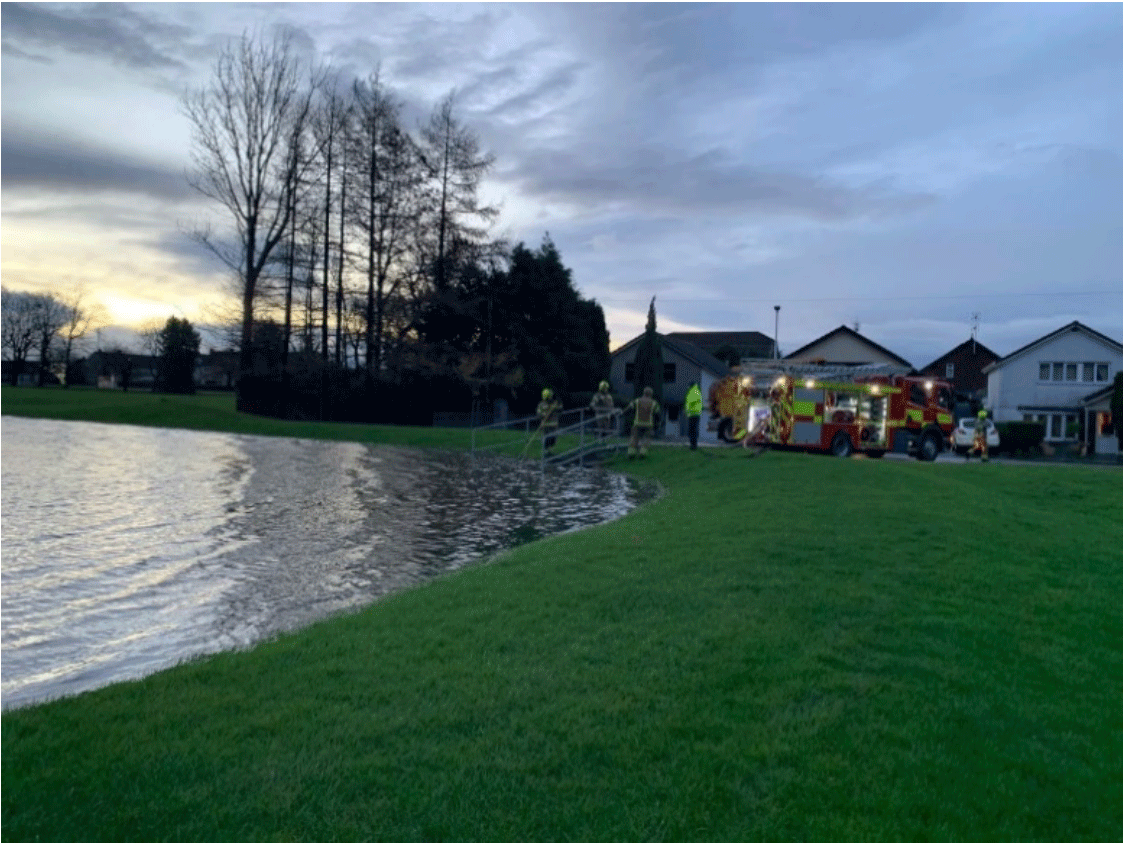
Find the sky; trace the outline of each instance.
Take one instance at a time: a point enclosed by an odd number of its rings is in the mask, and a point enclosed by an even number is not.
[[[408,125],[419,125],[443,96],[455,88],[459,115],[496,159],[482,196],[502,209],[491,234],[536,247],[549,232],[581,293],[602,304],[614,349],[642,331],[653,295],[660,331],[758,331],[777,338],[783,355],[845,324],[921,368],[972,335],[1001,357],[1075,319],[1119,341],[1124,333],[1122,110],[1122,5],[1118,3],[950,4],[378,4],[52,4],[4,2],[0,8],[2,38],[0,164],[0,273],[8,289],[43,291],[84,287],[122,328],[178,315],[203,324],[230,287],[228,272],[186,234],[205,220],[227,225],[211,203],[188,187],[192,129],[179,108],[182,91],[205,84],[222,45],[246,33],[287,27],[304,55],[361,78],[376,70],[403,102]]]

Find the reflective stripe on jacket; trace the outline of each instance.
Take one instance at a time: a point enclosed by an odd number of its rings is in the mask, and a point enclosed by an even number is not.
[[[659,404],[653,398],[642,397],[635,400],[636,412],[634,424],[640,427],[649,427],[653,425],[654,416],[659,412]]]

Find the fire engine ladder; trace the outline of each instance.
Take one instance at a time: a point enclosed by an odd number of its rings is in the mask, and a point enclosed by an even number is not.
[[[788,361],[781,359],[757,359],[743,358],[741,362],[741,372],[750,375],[764,375],[812,378],[816,380],[845,380],[866,375],[891,375],[894,371],[892,365],[883,363],[877,364],[820,364]]]

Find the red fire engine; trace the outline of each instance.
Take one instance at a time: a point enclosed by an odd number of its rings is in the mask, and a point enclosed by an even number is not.
[[[712,428],[716,424],[719,437],[725,441],[826,452],[845,458],[857,450],[875,458],[891,451],[916,455],[921,460],[933,461],[948,444],[953,427],[951,387],[945,382],[929,378],[887,374],[883,366],[837,366],[794,363],[776,360],[745,361],[737,372],[712,385],[709,396]]]

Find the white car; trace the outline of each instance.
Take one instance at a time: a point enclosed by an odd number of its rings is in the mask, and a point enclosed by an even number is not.
[[[972,448],[975,438],[976,417],[965,417],[960,419],[958,424],[952,433],[952,447],[958,454],[965,454]],[[991,419],[986,419],[986,440],[989,451],[996,449],[999,445],[1000,440],[998,431]]]

